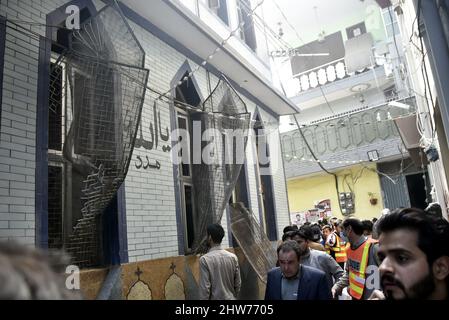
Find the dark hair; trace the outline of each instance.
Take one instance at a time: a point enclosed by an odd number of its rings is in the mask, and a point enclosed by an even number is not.
[[[305,230],[306,229],[299,229],[301,230],[297,230],[293,233],[292,237],[298,236],[299,237],[304,239],[308,241],[310,238],[310,234],[308,235]]]
[[[437,218],[433,216],[426,214],[423,210],[415,208],[405,208],[396,210],[389,214],[379,219],[376,230],[378,231],[379,236],[383,233],[405,228],[411,230],[416,231],[418,235],[418,247],[426,254],[429,265],[431,265],[438,258],[445,255],[449,256],[449,224],[446,220]]]
[[[287,238],[291,238],[295,232],[295,230],[291,230],[293,231],[287,231],[287,232],[283,234],[282,239],[283,242],[286,241]]]
[[[284,226],[283,232],[284,234],[290,231],[293,231],[298,229],[297,225],[289,225],[285,227]]]
[[[311,226],[307,225],[303,225],[300,229],[299,232],[300,230],[302,235],[303,234],[306,240],[313,241],[313,232]]]
[[[335,228],[340,227],[342,227],[343,222],[339,220],[338,220],[336,221],[335,221],[333,225],[334,225]]]
[[[214,223],[216,224],[210,224],[207,228],[207,234],[210,235],[214,243],[218,244],[221,243],[224,236],[224,230],[220,224]]]
[[[363,220],[362,222],[363,226],[363,230],[366,231],[370,232],[370,234],[373,230],[373,222],[369,220]]]
[[[277,253],[279,256],[280,251],[286,252],[293,251],[295,252],[298,259],[299,261],[300,259],[300,250],[299,246],[297,242],[293,240],[288,240],[284,242],[277,248]]]
[[[373,224],[377,222],[378,220],[379,219],[374,217],[372,220]]]
[[[429,214],[430,215],[432,215],[437,218],[443,218],[441,206],[437,203],[436,202],[429,204],[427,208],[426,207],[425,212]]]
[[[316,242],[320,240],[321,234],[321,229],[319,225],[317,224],[313,224],[315,225],[310,226],[311,234],[311,239],[309,240]]]
[[[323,231],[325,229],[330,229],[328,230],[333,231],[333,228],[329,225],[324,225],[321,230]]]
[[[352,230],[358,235],[362,235],[364,230],[362,222],[360,220],[353,218],[348,218],[350,219],[346,219],[343,223],[343,227],[346,228],[350,226],[351,226]]]

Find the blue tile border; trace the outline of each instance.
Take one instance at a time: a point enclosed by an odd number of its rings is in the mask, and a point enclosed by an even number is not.
[[[260,179],[270,179],[264,181],[267,182],[268,190],[266,190],[266,195],[270,197],[268,199],[270,208],[265,208],[265,211],[269,209],[269,212],[265,212],[266,218],[267,228],[268,233],[267,235],[270,241],[274,241],[277,240],[277,229],[276,208],[276,204],[274,194],[273,181],[273,177],[271,173],[269,176],[265,175],[260,177]],[[259,205],[259,218],[262,223],[263,215],[262,205],[263,207],[264,203],[260,201],[259,192],[261,188],[258,177],[256,175],[257,197]],[[262,118],[260,114],[259,107],[257,107],[253,114],[251,119],[254,120],[258,119],[262,122]],[[257,174],[257,162],[254,165],[255,174]],[[269,156],[270,154],[270,149],[268,144],[267,149]],[[255,151],[257,154],[257,147]],[[250,128],[253,130],[253,127]],[[271,165],[270,170],[271,172]]]
[[[35,243],[37,247],[44,248],[48,248],[48,105],[49,97],[48,90],[50,83],[50,76],[49,71],[50,67],[51,45],[49,40],[41,36],[40,41],[38,76],[37,107],[36,118],[36,164],[35,179],[36,183],[35,198],[35,206],[36,210],[35,223],[36,232],[35,233]]]
[[[122,185],[117,192],[117,201],[118,229],[119,253],[120,264],[129,263],[128,247],[127,230],[126,207],[126,192],[125,181]]]
[[[0,16],[0,133],[1,131],[2,107],[3,84],[4,62],[5,49],[6,35],[6,20],[7,19],[2,16]]]

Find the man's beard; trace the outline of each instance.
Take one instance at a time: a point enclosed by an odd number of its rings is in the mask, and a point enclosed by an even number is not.
[[[435,289],[435,285],[433,275],[429,272],[427,275],[412,286],[411,286],[409,290],[406,290],[403,284],[399,281],[389,274],[382,276],[382,283],[387,280],[395,285],[401,289],[405,295],[404,299],[409,300],[425,300],[433,293]],[[389,290],[384,292],[387,300],[394,300],[393,293]]]
[[[308,254],[309,250],[308,252],[308,248],[306,248],[303,250],[300,249],[300,256],[301,258]]]

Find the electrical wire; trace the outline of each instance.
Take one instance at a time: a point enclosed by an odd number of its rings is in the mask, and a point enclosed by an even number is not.
[[[322,170],[328,174],[333,176],[335,181],[335,185],[340,212],[345,215],[343,212],[339,198],[340,193],[338,183],[338,177],[336,174],[329,171],[324,167],[316,156],[313,150],[306,139],[301,127],[297,119],[296,114],[293,115],[293,116],[301,136],[310,152],[312,156],[317,162],[319,166]],[[290,23],[280,7],[273,1],[278,9],[281,13],[287,23],[295,32],[300,41],[304,44],[304,42],[297,31]],[[333,115],[336,115],[328,100],[323,90],[322,86],[318,86],[320,87],[320,91],[322,95],[325,100],[326,104]],[[310,49],[309,45],[305,43],[305,48]],[[286,95],[283,85],[280,87],[284,90],[284,95]],[[280,83],[282,84],[282,80],[279,78]]]
[[[334,176],[336,187],[337,196],[339,196],[338,178],[336,174],[330,172],[323,166],[319,160],[315,155],[311,147],[305,137],[301,127],[295,115],[294,114],[295,121],[297,125],[299,131],[307,147],[318,164],[322,170],[329,174]],[[296,30],[290,23],[283,12],[281,8],[275,3],[276,6],[281,13],[288,24],[295,32],[300,41],[304,43],[300,37]],[[323,90],[322,86],[319,86],[322,95],[325,100],[326,104],[332,113],[332,114],[336,115],[335,114]],[[375,170],[379,174],[385,176],[395,184],[396,184],[392,178],[376,169]],[[395,45],[397,52],[399,60],[400,58],[399,51],[395,36],[394,36]],[[390,7],[389,12],[391,21],[393,21],[391,14]],[[340,211],[343,213],[340,202],[339,200]],[[306,43],[304,48],[310,48]],[[285,89],[284,91],[282,84],[281,87],[285,93]],[[363,174],[363,168],[362,171],[360,174]],[[359,179],[357,177],[356,181]],[[351,190],[349,184],[348,186]],[[401,60],[400,61],[401,64]]]
[[[253,17],[258,18],[253,20],[259,28],[265,35],[269,35],[272,40],[273,40],[272,44],[275,43],[273,44],[279,45],[284,48],[288,48],[290,47],[288,43],[283,40],[278,35],[273,29],[269,27],[263,19],[256,13],[254,13]],[[242,8],[247,12],[245,13],[249,13],[251,10],[247,3],[246,3],[241,0],[239,0],[239,2],[242,6]],[[262,27],[266,28],[269,32],[269,34],[265,34],[266,31],[263,30]]]
[[[339,199],[339,193],[340,194],[339,190],[338,181],[338,177],[336,174],[329,171],[323,166],[316,156],[305,137],[303,131],[302,131],[295,114],[295,115],[293,115],[299,131],[306,145],[311,153],[312,157],[316,160],[321,169],[327,173],[328,174],[333,176],[335,181],[335,185],[337,194],[337,199]],[[338,201],[340,210],[343,215],[343,213],[342,208],[339,200]]]

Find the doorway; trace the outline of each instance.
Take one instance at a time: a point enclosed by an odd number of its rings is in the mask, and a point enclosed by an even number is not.
[[[423,178],[423,173],[412,174],[410,175],[406,175],[406,180],[410,202],[411,207],[419,208],[424,210],[427,207],[428,203],[426,202],[429,196],[429,184],[430,186],[428,174],[429,173],[425,172],[425,181]]]

